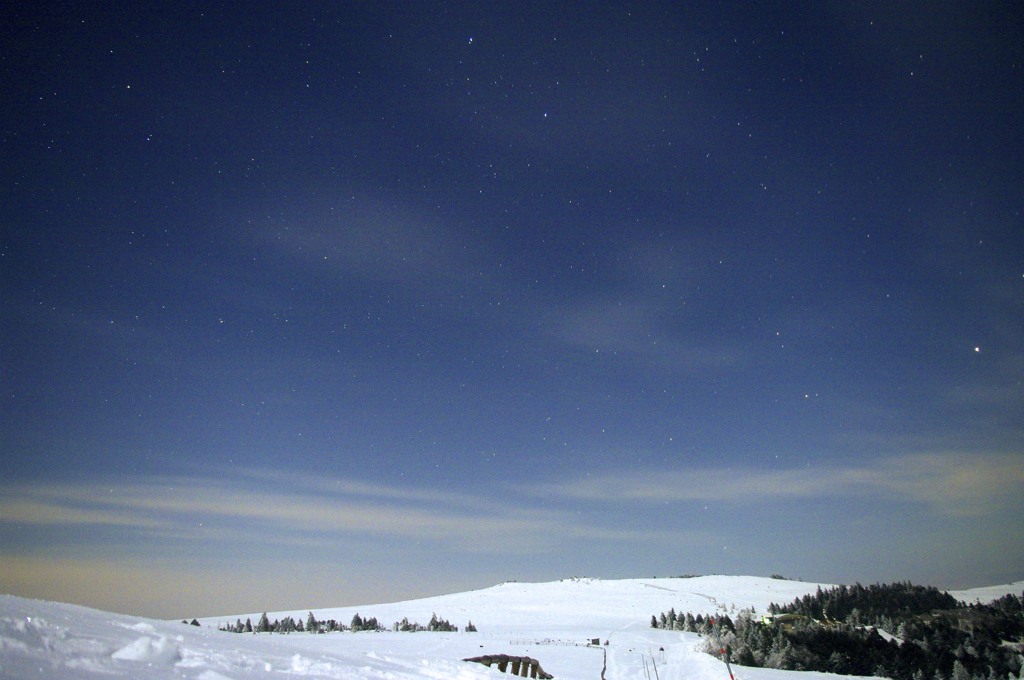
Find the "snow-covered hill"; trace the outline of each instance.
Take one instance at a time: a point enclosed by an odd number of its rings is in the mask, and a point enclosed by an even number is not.
[[[462,627],[470,618],[480,631],[527,630],[540,627],[546,630],[587,630],[595,637],[639,622],[647,624],[651,615],[670,609],[704,613],[752,607],[764,611],[770,602],[786,603],[806,593],[813,593],[819,585],[759,577],[705,576],[692,578],[606,580],[578,578],[546,583],[508,582],[486,589],[405,602],[312,610],[318,620],[332,618],[347,625],[357,612],[364,617],[373,616],[386,626],[405,617],[425,624],[434,613]],[[287,616],[305,620],[309,610],[268,612],[270,620]],[[201,624],[216,626],[226,622],[233,623],[239,616],[201,618]],[[255,624],[262,612],[254,612],[241,616],[242,621],[250,617]]]
[[[256,621],[259,613],[207,618],[200,627],[113,614],[71,605],[0,596],[0,678],[48,678],[54,680],[86,678],[187,678],[213,680],[294,676],[367,680],[427,678],[458,680],[511,677],[494,669],[460,660],[468,657],[500,653],[535,658],[558,680],[597,680],[605,666],[607,680],[647,679],[655,676],[662,680],[727,680],[724,664],[695,650],[699,638],[693,634],[649,629],[650,616],[671,609],[696,612],[734,611],[748,606],[763,611],[771,601],[782,603],[815,590],[819,585],[753,577],[710,576],[697,578],[616,580],[572,579],[551,583],[506,583],[488,589],[400,603],[312,610],[318,619],[333,618],[347,624],[355,613],[376,618],[386,626],[404,618],[425,624],[434,613],[461,627],[472,619],[479,633],[354,633],[270,635],[233,634],[216,630],[217,625],[249,617]],[[807,673],[738,668],[737,680],[814,680]],[[1024,589],[1024,582],[998,587],[953,593],[959,600],[989,599]],[[305,618],[309,610],[268,613],[271,618]],[[586,646],[593,637],[607,645]]]

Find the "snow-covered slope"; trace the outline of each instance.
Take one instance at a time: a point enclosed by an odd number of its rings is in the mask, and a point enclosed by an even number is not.
[[[383,658],[339,636],[308,636],[236,635],[205,627],[188,626],[177,623],[140,619],[74,606],[0,595],[0,679],[44,678],[51,680],[76,680],[82,678],[117,678],[134,679],[193,678],[197,680],[212,680],[278,677],[284,674],[323,678],[365,679],[448,678],[465,679],[489,677],[482,666],[475,668],[454,657],[442,657],[427,650],[390,659]]]
[[[952,590],[948,592],[958,600],[969,604],[976,603],[985,603],[993,601],[1005,595],[1010,594],[1020,596],[1024,591],[1024,581],[1018,581],[1011,584],[976,588],[972,589],[955,591]]]
[[[647,624],[652,614],[658,614],[671,608],[698,613],[736,610],[749,607],[764,611],[771,602],[788,603],[795,598],[814,591],[820,585],[757,577],[706,576],[687,578],[607,580],[576,578],[546,583],[509,582],[485,589],[406,602],[311,610],[318,620],[334,619],[347,625],[356,613],[364,617],[374,617],[386,627],[404,618],[426,624],[434,613],[462,628],[471,619],[480,631],[529,630],[535,628],[591,631],[594,637],[639,622]],[[305,620],[309,609],[267,613],[271,620],[286,617]],[[222,623],[235,623],[238,615],[200,619],[201,623],[215,627]],[[243,622],[248,616],[255,625],[262,612],[255,612],[240,616]]]
[[[733,611],[749,606],[761,611],[771,602],[786,602],[816,589],[819,585],[751,577],[712,576],[687,579],[648,579],[609,581],[577,579],[542,584],[508,583],[482,590],[401,603],[313,610],[318,619],[333,618],[347,624],[356,612],[388,625],[404,617],[425,624],[434,613],[461,627],[472,619],[479,633],[356,633],[269,635],[232,634],[215,630],[218,624],[258,616],[254,613],[205,619],[201,627],[130,617],[69,605],[0,595],[0,679],[42,678],[65,680],[84,678],[185,678],[213,680],[293,676],[363,680],[434,678],[449,680],[498,679],[512,676],[460,659],[488,654],[534,657],[559,680],[598,680],[604,667],[607,679],[728,680],[723,663],[696,651],[697,635],[649,629],[650,616],[669,609],[698,612]],[[737,669],[737,680],[812,680],[817,674],[743,668]],[[269,613],[271,620],[288,615],[304,619],[308,610]],[[984,596],[980,589],[956,594],[964,600]],[[989,590],[999,595],[1021,589],[1015,584]],[[591,638],[600,638],[602,646],[586,646]]]

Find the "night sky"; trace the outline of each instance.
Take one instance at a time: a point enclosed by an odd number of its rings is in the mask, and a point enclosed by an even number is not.
[[[14,3],[0,16],[2,221],[0,239],[0,591],[165,618],[394,600],[523,580],[723,573],[785,576],[827,582],[911,580],[950,588],[1024,579],[1024,10],[1019,2],[807,2],[776,3]]]

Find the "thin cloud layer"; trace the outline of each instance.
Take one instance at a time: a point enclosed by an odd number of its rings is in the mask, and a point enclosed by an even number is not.
[[[426,541],[455,550],[473,553],[545,553],[572,538],[615,541],[658,538],[649,534],[589,524],[568,518],[556,512],[432,491],[415,490],[403,491],[350,480],[316,480],[285,473],[275,480],[272,472],[257,473],[258,484],[252,480],[217,482],[198,477],[142,478],[126,483],[59,483],[35,485],[10,485],[0,491],[0,523],[27,525],[116,527],[151,536],[172,536],[187,540],[264,540],[287,543],[320,543],[332,535],[378,540]]]
[[[977,455],[937,454],[920,454],[891,457],[858,465],[817,465],[801,468],[766,470],[744,467],[679,469],[667,471],[649,470],[590,477],[543,486],[544,493],[572,500],[653,503],[676,503],[706,501],[741,503],[769,503],[774,501],[845,496],[876,495],[930,505],[938,512],[955,515],[981,515],[996,511],[1020,500],[1019,489],[1024,487],[1024,469],[1019,456],[994,454]]]

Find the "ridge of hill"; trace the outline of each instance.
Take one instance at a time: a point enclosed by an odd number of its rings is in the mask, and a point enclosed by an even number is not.
[[[647,621],[651,615],[673,607],[677,610],[704,614],[750,608],[759,613],[766,612],[769,604],[788,604],[798,597],[834,586],[830,584],[751,576],[710,575],[706,576],[606,580],[586,577],[574,577],[551,582],[506,582],[483,589],[397,602],[297,609],[266,612],[270,619],[305,618],[311,611],[318,620],[333,619],[346,624],[357,614],[376,618],[385,626],[403,618],[424,623],[435,613],[462,627],[468,616],[476,626],[520,627],[525,626],[618,628],[636,621]],[[957,600],[967,602],[989,602],[1007,594],[1020,594],[1024,587],[1024,580],[1009,584],[948,591]],[[201,624],[213,626],[250,618],[255,622],[263,612],[204,617],[198,619]]]
[[[596,631],[617,629],[638,622],[647,623],[651,614],[672,607],[697,612],[733,611],[744,608],[764,611],[771,602],[782,603],[831,585],[749,576],[701,576],[697,577],[606,580],[576,577],[552,582],[531,583],[510,581],[483,589],[401,602],[267,612],[269,619],[306,618],[310,610],[318,620],[334,619],[347,625],[354,615],[377,618],[385,627],[404,618],[425,623],[434,613],[462,627],[470,618],[478,628],[490,630],[527,627],[564,628],[590,627]],[[263,613],[251,612],[247,614],[199,618],[200,624],[216,626],[250,618],[255,622]]]

